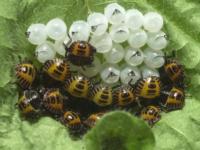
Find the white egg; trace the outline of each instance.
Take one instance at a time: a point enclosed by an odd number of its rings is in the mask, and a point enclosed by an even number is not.
[[[99,36],[93,35],[91,38],[90,42],[96,49],[98,53],[105,53],[110,51],[112,47],[113,43],[112,44],[112,40],[109,34],[107,33],[102,34],[104,35]]]
[[[98,57],[97,58],[95,55],[94,60],[91,65],[85,65],[83,69],[82,67],[80,70],[81,73],[87,77],[90,77],[88,78],[96,76],[101,70],[101,63]]]
[[[153,76],[160,77],[160,75],[158,71],[158,70],[151,68],[148,67],[144,65],[141,67],[140,66],[140,70],[142,74],[142,77],[145,78]]]
[[[163,19],[161,15],[159,13],[155,12],[149,12],[145,14],[144,17],[144,21],[143,25],[146,30],[150,32],[156,32],[160,31],[163,26]]]
[[[148,33],[148,38],[147,42],[148,46],[155,50],[159,50],[163,49],[167,46],[167,42],[166,35],[164,32],[160,31],[156,33]]]
[[[144,50],[144,54],[145,58],[144,56],[144,61],[146,65],[152,68],[159,68],[163,66],[165,62],[164,55],[165,54],[161,51],[152,50],[151,48],[147,48]]]
[[[118,82],[120,77],[120,70],[116,67],[112,65],[110,65],[108,64],[100,73],[100,74],[102,81],[108,84],[113,84]]]
[[[65,56],[66,51],[65,48],[64,44],[68,43],[70,40],[68,36],[64,36],[66,37],[61,40],[56,40],[54,44],[54,45],[56,52],[62,56]]]
[[[117,25],[112,25],[109,31],[109,33],[113,41],[117,43],[121,43],[124,42],[128,39],[129,35],[129,31],[128,27],[124,24],[119,24]]]
[[[141,29],[130,33],[130,35],[128,39],[128,43],[129,43],[131,47],[135,48],[139,48],[145,45],[147,41],[147,35],[145,31]]]
[[[44,63],[45,61],[50,60],[54,58],[55,58],[56,53],[53,43],[52,43],[48,41],[46,41],[46,42],[36,47],[36,49],[35,54],[39,62]]]
[[[46,27],[44,24],[33,24],[31,25],[30,25],[26,32],[27,37],[29,42],[35,45],[39,45],[46,41],[47,38]]]
[[[141,77],[141,75],[140,71],[137,67],[128,66],[124,67],[121,71],[120,75],[120,79],[123,84],[131,84],[131,85],[136,83]]]
[[[65,23],[62,19],[58,18],[55,18],[51,20],[47,23],[46,28],[47,33],[49,37],[55,40],[59,40],[65,37],[67,33],[67,27]]]
[[[114,63],[112,64],[119,63],[124,57],[125,52],[124,49],[120,44],[114,43],[112,48],[109,52],[105,53],[104,52],[104,57],[108,63]]]
[[[105,18],[104,14],[100,13],[93,13],[89,15],[87,19],[87,21],[91,28],[91,32],[95,35],[101,35],[105,33],[108,27],[108,21],[106,17]]]
[[[81,20],[73,22],[71,26],[70,25],[69,34],[73,41],[88,41],[90,35],[91,29],[88,23],[84,21]]]
[[[120,5],[116,3],[112,3],[108,5],[107,5],[104,10],[104,13],[106,17],[107,17],[109,22],[112,24],[118,24],[122,23],[125,19],[125,9]]]
[[[144,18],[143,15],[139,10],[135,9],[131,9],[127,10],[125,17],[125,22],[126,24],[129,28],[130,29],[134,31],[135,30],[137,30],[141,28],[142,27]]]
[[[128,47],[125,55],[125,60],[129,65],[133,66],[137,66],[143,63],[144,58],[144,54],[143,53],[140,49],[136,49],[132,48],[129,47],[129,49]]]

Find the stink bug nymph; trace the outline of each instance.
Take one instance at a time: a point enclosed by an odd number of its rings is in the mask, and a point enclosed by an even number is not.
[[[112,104],[113,100],[113,92],[111,87],[102,85],[98,85],[94,86],[91,90],[89,95],[89,99],[93,101],[93,102],[99,106],[107,106]]]
[[[114,103],[118,106],[125,106],[132,103],[132,102],[136,101],[136,97],[134,93],[134,89],[130,86],[126,85],[128,86],[121,86],[116,89],[115,90],[113,95],[114,99]]]
[[[66,113],[65,111],[62,119],[62,123],[66,126],[72,131],[74,132],[78,132],[80,131],[82,127],[82,123],[80,118],[77,113],[76,113],[72,111],[66,111]]]
[[[164,93],[167,97],[167,99],[164,95],[165,98],[162,100],[161,105],[163,106],[164,110],[169,111],[181,109],[183,108],[185,101],[185,95],[183,90],[179,88],[175,87],[171,87],[173,88],[168,92],[164,92]]]
[[[33,90],[25,90],[23,93],[23,94],[19,99],[16,105],[24,116],[27,117],[32,116],[30,117],[38,116],[35,114],[38,114],[40,110],[41,103],[40,98],[38,92],[37,92]]]
[[[55,59],[49,60],[47,60],[44,64],[43,71],[47,74],[52,78],[55,80],[62,82],[66,80],[70,77],[70,67],[67,61],[62,59],[56,58]]]
[[[36,68],[32,65],[34,64],[28,63],[23,63],[19,64],[15,67],[16,75],[18,82],[21,88],[26,89],[30,88],[32,85],[36,77]]]
[[[160,96],[161,88],[161,83],[160,78],[153,76],[152,77],[148,77],[143,79],[141,79],[136,83],[136,87],[135,92],[136,96],[139,97],[147,99],[153,99]]]
[[[166,74],[167,74],[169,78],[173,83],[179,83],[177,84],[182,83],[183,83],[184,77],[184,73],[183,66],[179,64],[176,60],[171,59],[167,59],[165,64],[164,66],[164,70]]]
[[[90,128],[94,127],[98,120],[100,120],[105,113],[101,112],[100,113],[96,113],[91,115],[83,122],[84,124],[85,125]]]
[[[71,43],[69,47],[68,48],[68,43],[66,46],[65,44],[66,54],[66,58],[73,64],[79,66],[89,65],[93,62],[94,56],[94,52],[95,54],[96,50],[89,42],[83,41],[75,41]]]
[[[151,126],[152,126],[161,119],[161,117],[160,112],[161,112],[160,108],[156,106],[150,105],[151,106],[144,107],[141,112],[140,115],[140,116],[143,120],[147,121],[147,123]]]
[[[56,88],[54,89],[47,89],[47,90],[44,95],[43,98],[42,103],[45,108],[45,109],[54,114],[59,114],[63,113],[63,108],[64,104],[63,100],[64,98],[61,94],[58,88],[57,90]]]
[[[75,97],[82,98],[87,98],[89,91],[91,87],[91,83],[89,79],[85,77],[80,75],[75,75],[77,76],[73,76],[67,80],[66,81],[64,87],[65,90],[70,94]]]

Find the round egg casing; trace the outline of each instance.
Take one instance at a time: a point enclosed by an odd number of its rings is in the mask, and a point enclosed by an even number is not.
[[[162,100],[161,105],[163,106],[164,110],[168,111],[166,112],[174,110],[182,109],[185,103],[185,95],[184,90],[181,89],[176,87],[172,87],[172,88],[169,92],[169,94],[167,91],[167,96],[166,94]]]
[[[138,80],[138,82],[136,84],[135,93],[137,97],[139,97],[147,99],[153,99],[160,96],[161,90],[161,82],[159,77],[151,76],[152,77],[148,77],[143,79]]]
[[[30,88],[32,85],[36,77],[36,69],[33,65],[33,64],[26,62],[28,63],[22,63],[17,65],[15,68],[16,75],[18,83],[19,84],[21,88],[26,89]]]
[[[33,90],[25,90],[22,95],[19,99],[16,105],[17,105],[23,116],[28,117],[33,117],[37,116],[38,112],[39,114],[41,102],[40,99],[38,92],[37,92]]]
[[[103,85],[98,85],[94,86],[91,90],[89,95],[89,99],[93,101],[96,105],[104,107],[102,106],[108,106],[112,104],[113,100],[113,92],[111,87]]]
[[[146,107],[144,107],[141,111],[140,116],[143,120],[147,121],[147,123],[151,126],[152,126],[161,119],[160,111],[161,113],[161,111],[159,107],[151,105],[150,105]]]
[[[136,102],[136,97],[134,91],[134,89],[130,86],[126,85],[128,86],[121,86],[116,89],[115,90],[113,94],[114,100],[114,104],[116,104],[118,106],[125,106],[130,104],[134,102],[135,100]]]
[[[44,94],[42,103],[45,109],[51,113],[56,115],[57,114],[61,114],[63,112],[64,102],[64,98],[60,92],[59,89],[55,88],[53,89],[47,89],[47,90]]]
[[[89,65],[93,62],[94,58],[94,53],[96,52],[96,48],[95,48],[89,43],[85,41],[76,41],[72,43],[69,47],[70,48],[66,48],[66,58],[73,64],[79,66]]]
[[[43,69],[43,71],[47,74],[52,78],[57,81],[63,82],[64,81],[68,78],[69,78],[71,74],[70,73],[70,67],[67,61],[62,59],[56,58],[57,59],[47,60],[45,63]]]
[[[106,113],[101,112],[99,113],[92,114],[84,121],[84,125],[85,125],[89,128],[90,128],[94,127],[98,120],[102,119],[100,118]]]
[[[70,94],[75,97],[82,98],[87,98],[89,91],[91,87],[91,83],[89,79],[85,77],[80,75],[75,75],[77,76],[73,76],[67,80],[66,81],[64,87],[65,90]]]

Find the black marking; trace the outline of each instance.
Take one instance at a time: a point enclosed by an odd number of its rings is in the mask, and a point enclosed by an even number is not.
[[[110,92],[105,89],[105,90],[102,91],[103,94],[108,95]]]
[[[102,104],[100,103],[106,104],[108,104],[106,103],[108,102],[103,99],[99,99],[99,103]]]
[[[80,56],[85,56],[86,54],[86,52],[82,50],[77,50],[77,55]]]
[[[56,102],[56,100],[54,96],[50,96],[52,97],[49,97],[51,104],[55,104]]]
[[[107,95],[102,94],[100,97],[103,99],[108,99],[110,97]]]
[[[110,72],[110,74],[108,75],[106,79],[110,78],[111,77],[117,76],[114,72]]]
[[[60,70],[58,71],[63,72],[65,70],[64,65],[58,65],[60,66],[56,66],[57,70]]]
[[[79,89],[83,90],[84,89],[84,85],[80,84],[76,84],[76,87]]]
[[[84,92],[78,89],[74,89],[73,91],[76,93],[81,94]]]
[[[77,31],[73,31],[72,34],[73,35],[77,34],[79,32]]]
[[[63,73],[57,70],[54,70],[54,73],[52,73],[58,76],[61,76],[62,74]]]
[[[131,58],[135,56],[141,56],[141,53],[138,51],[136,51],[131,57]]]
[[[148,88],[153,89],[157,88],[156,87],[156,84],[150,84],[149,83]]]
[[[129,76],[135,76],[135,74],[133,70],[129,72],[128,75]]]
[[[115,9],[112,14],[113,15],[115,15],[121,13],[121,11],[117,9]]]
[[[33,68],[31,67],[29,67],[28,72],[29,75],[32,76],[33,76]]]
[[[156,90],[149,90],[147,91],[148,95],[155,95],[156,94]]]

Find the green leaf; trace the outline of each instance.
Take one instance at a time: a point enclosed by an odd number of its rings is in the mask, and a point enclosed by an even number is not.
[[[200,109],[200,103],[194,99],[188,98],[186,100],[186,104],[183,110],[179,111],[172,112],[167,114],[164,114],[161,120],[153,129],[154,134],[156,138],[156,150],[174,149],[179,150],[192,150],[199,149],[200,129],[200,118],[199,113],[200,115],[199,107]]]
[[[17,20],[17,16],[18,12],[20,9],[19,10],[19,5],[21,0],[1,0],[0,3],[0,16],[8,19]]]
[[[74,150],[75,148],[79,150],[84,149],[84,146],[82,141],[73,141],[69,136],[65,127],[64,127],[58,122],[48,117],[44,117],[41,119],[36,123],[32,124],[26,121],[21,121],[17,112],[15,112],[15,114],[12,119],[8,127],[9,131],[1,133],[0,139],[1,143],[1,149],[11,149],[15,146],[15,149],[40,149],[38,150],[46,149],[50,150],[61,149]]]
[[[96,127],[91,130],[85,137],[86,146],[87,150],[114,150],[118,149],[123,150],[133,150],[131,149],[143,150],[147,149],[149,150],[153,149],[155,141],[154,142],[154,137],[150,129],[145,123],[145,122],[139,119],[134,117],[130,114],[125,112],[115,111],[117,112],[112,112],[104,116],[101,121],[97,123]]]

